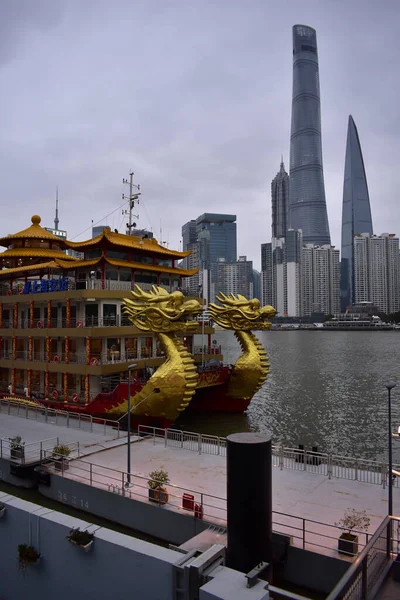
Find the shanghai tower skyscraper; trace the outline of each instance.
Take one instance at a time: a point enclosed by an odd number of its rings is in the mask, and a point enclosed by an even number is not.
[[[313,28],[303,25],[294,25],[293,30],[293,87],[292,110],[290,156],[290,175],[289,220],[291,229],[301,229],[303,233],[303,242],[318,245],[330,244],[330,235],[326,204],[322,160],[320,97],[316,32]]]

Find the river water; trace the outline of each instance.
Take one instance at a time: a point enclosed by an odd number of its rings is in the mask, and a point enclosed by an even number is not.
[[[223,436],[240,431],[269,431],[272,435],[273,443],[293,447],[303,444],[307,449],[317,446],[320,451],[361,458],[382,459],[387,458],[388,438],[388,394],[384,384],[392,379],[399,382],[399,387],[392,390],[392,421],[394,431],[400,423],[400,366],[399,361],[400,331],[300,331],[258,332],[258,336],[267,350],[271,365],[268,379],[253,399],[246,414],[184,413],[177,424],[181,429]],[[234,363],[241,351],[232,331],[220,331],[213,336],[223,346],[224,362]],[[400,439],[393,439],[393,459],[400,464]]]

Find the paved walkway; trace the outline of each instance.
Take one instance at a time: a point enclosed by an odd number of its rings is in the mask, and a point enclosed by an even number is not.
[[[338,530],[331,526],[342,517],[346,509],[366,510],[371,519],[370,533],[374,532],[387,513],[387,490],[378,485],[340,479],[333,479],[317,474],[286,469],[272,468],[273,492],[274,530],[294,536],[294,544],[303,547],[303,527],[305,531],[304,539],[306,548],[337,556],[337,546]],[[181,510],[183,492],[193,493],[196,502],[203,505],[205,519],[222,526],[226,525],[226,457],[209,454],[199,454],[193,451],[170,447],[164,447],[164,443],[142,438],[131,445],[132,486],[127,494],[147,502],[147,478],[151,471],[161,469],[168,471],[171,483],[167,486],[169,494],[169,503],[163,508],[171,510]],[[73,461],[65,476],[88,482],[91,475],[92,484],[119,493],[124,493],[123,488],[126,481],[127,447],[124,445],[100,452],[96,452],[80,461]],[[400,490],[394,488],[394,506],[400,510]],[[365,544],[366,536],[360,535],[360,549]]]
[[[79,448],[79,456],[83,456],[91,452],[119,444],[126,444],[126,432],[120,432],[118,438],[118,431],[111,427],[70,418],[67,426],[67,419],[58,417],[56,422],[55,416],[48,416],[48,422],[33,419],[35,412],[27,413],[29,418],[25,418],[22,414],[19,416],[9,415],[2,411],[0,415],[0,440],[4,440],[0,453],[5,458],[9,458],[9,448],[8,439],[19,435],[25,443],[25,462],[40,460],[40,441],[44,450],[51,450],[56,445],[58,437],[60,444],[70,444],[77,449],[70,456],[78,456],[78,446]]]

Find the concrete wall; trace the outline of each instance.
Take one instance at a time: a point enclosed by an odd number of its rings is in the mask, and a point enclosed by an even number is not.
[[[9,469],[13,467],[21,470],[29,468],[22,465],[21,466],[6,459],[0,457],[0,480],[17,486],[19,487],[30,488],[34,486],[33,480],[28,479],[24,479],[11,474]]]
[[[351,563],[344,560],[338,559],[298,548],[292,547],[288,548],[287,560],[285,564],[283,576],[286,581],[301,586],[326,594],[330,593],[340,579],[351,565]]]
[[[184,512],[180,513],[166,504],[164,506],[128,498],[73,480],[51,473],[51,487],[40,485],[38,490],[45,496],[96,515],[106,518],[144,533],[174,544],[179,545],[208,528],[208,524]]]
[[[74,598],[89,600],[124,600],[128,597],[143,600],[173,600],[173,565],[182,557],[181,553],[153,545],[88,523],[5,494],[0,494],[0,502],[7,505],[6,515],[0,520],[0,597],[15,600],[23,598],[39,598],[43,600],[70,600]],[[78,527],[95,532],[95,541],[90,551],[86,553],[65,539],[72,527]],[[38,565],[30,565],[23,571],[19,569],[17,546],[25,543],[32,545],[43,555]]]

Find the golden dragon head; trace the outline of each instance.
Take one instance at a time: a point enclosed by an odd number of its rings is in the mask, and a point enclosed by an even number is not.
[[[198,321],[194,318],[203,312],[203,308],[197,299],[186,299],[182,292],[176,291],[170,293],[162,287],[152,286],[151,292],[145,292],[137,285],[135,285],[136,291],[131,291],[132,299],[126,298],[124,302],[123,310],[133,324],[138,328],[144,331],[150,331],[160,333],[167,333],[194,329],[198,327]]]
[[[221,293],[215,297],[220,302],[222,306],[213,303],[209,305],[209,310],[212,320],[225,329],[242,330],[261,330],[270,329],[272,318],[278,313],[272,306],[268,306],[261,307],[259,300],[255,298],[250,300],[239,294],[237,295],[231,294],[227,296]]]

